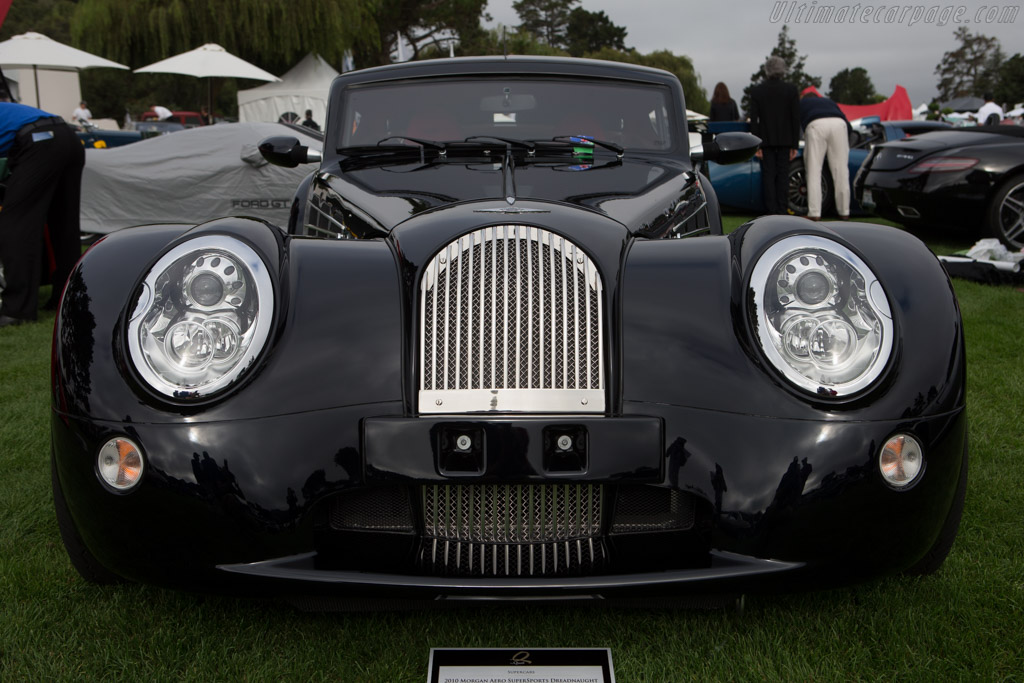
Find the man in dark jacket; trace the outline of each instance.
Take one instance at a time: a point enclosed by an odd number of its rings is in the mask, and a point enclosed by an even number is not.
[[[48,306],[55,306],[65,283],[81,253],[79,218],[82,173],[85,157],[83,146],[73,131],[61,118],[35,108],[10,102],[0,102],[0,156],[6,156],[10,173],[0,215],[0,261],[5,281],[0,297],[0,327],[36,320],[37,314],[45,226],[49,228],[49,239],[56,267],[53,277],[53,294]]]
[[[320,131],[320,126],[315,122],[313,118],[313,114],[312,110],[308,109],[305,112],[305,120],[303,120],[301,125],[316,131]]]
[[[762,162],[762,188],[765,207],[768,214],[786,214],[788,210],[787,192],[790,162],[796,157],[800,135],[799,102],[798,92],[795,86],[782,80],[787,68],[785,61],[773,55],[766,61],[765,70],[768,79],[751,89],[749,110],[751,132],[763,141],[756,155]]]

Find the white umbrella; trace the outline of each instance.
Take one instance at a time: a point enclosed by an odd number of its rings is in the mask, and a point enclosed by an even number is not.
[[[189,51],[165,59],[135,70],[135,73],[169,73],[187,75],[199,78],[230,77],[264,81],[281,81],[276,76],[228,52],[222,46],[212,43],[208,43]],[[212,81],[209,83],[209,111],[212,117],[213,111]]]
[[[128,67],[118,63],[66,45],[35,32],[27,32],[13,37],[0,43],[0,68],[32,68],[35,82],[36,106],[40,107],[38,89],[38,68],[66,71],[76,71],[88,68],[100,67],[128,69]]]

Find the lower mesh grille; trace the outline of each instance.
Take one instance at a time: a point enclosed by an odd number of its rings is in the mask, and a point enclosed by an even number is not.
[[[381,487],[366,489],[338,495],[331,500],[328,519],[331,528],[339,531],[348,530],[405,533],[410,533],[415,530],[409,494],[404,487]]]
[[[692,529],[695,519],[695,506],[693,497],[681,491],[650,486],[625,486],[620,488],[616,497],[615,513],[612,520],[611,533],[620,534],[683,530]]]
[[[564,485],[437,485],[422,487],[424,531],[419,558],[421,568],[432,574],[475,576],[528,576],[589,574],[600,570],[606,562],[606,551],[600,536],[603,489],[601,485],[568,484]]]

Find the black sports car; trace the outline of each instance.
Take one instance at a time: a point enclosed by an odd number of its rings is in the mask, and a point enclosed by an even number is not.
[[[917,239],[876,225],[814,223],[794,217],[765,217],[723,236],[715,195],[692,161],[749,159],[759,141],[746,133],[724,133],[697,150],[688,148],[682,88],[669,72],[608,62],[499,56],[409,63],[346,73],[333,82],[322,158],[288,136],[263,141],[263,155],[279,165],[317,164],[296,194],[287,229],[251,219],[227,217],[196,226],[164,224],[112,233],[84,255],[64,294],[53,341],[53,493],[63,538],[77,569],[90,581],[135,580],[196,589],[324,600],[659,598],[710,596],[838,583],[890,572],[932,572],[943,562],[958,528],[967,472],[963,337],[957,303],[942,266]]]
[[[878,145],[864,163],[855,180],[854,193],[864,207],[885,218],[910,226],[935,226],[973,231],[979,229],[986,235],[1000,239],[1010,248],[1024,249],[1024,127],[996,125],[927,133],[908,139]]]

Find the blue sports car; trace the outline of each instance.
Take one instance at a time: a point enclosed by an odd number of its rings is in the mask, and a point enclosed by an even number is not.
[[[761,189],[761,161],[755,157],[746,161],[731,165],[722,165],[712,162],[707,165],[707,172],[723,208],[759,214],[764,211]],[[877,117],[866,117],[850,122],[853,128],[848,166],[851,185],[861,165],[875,144],[900,139],[923,132],[952,127],[948,123],[936,121],[882,121]],[[795,215],[805,215],[807,210],[806,181],[801,148],[796,159],[791,163],[788,198],[789,212]],[[831,177],[826,165],[823,175],[823,210],[826,214],[835,212]],[[716,122],[707,124],[708,132],[715,133],[730,131],[749,131],[747,122]],[[866,213],[856,202],[852,202],[851,209],[853,213]]]

